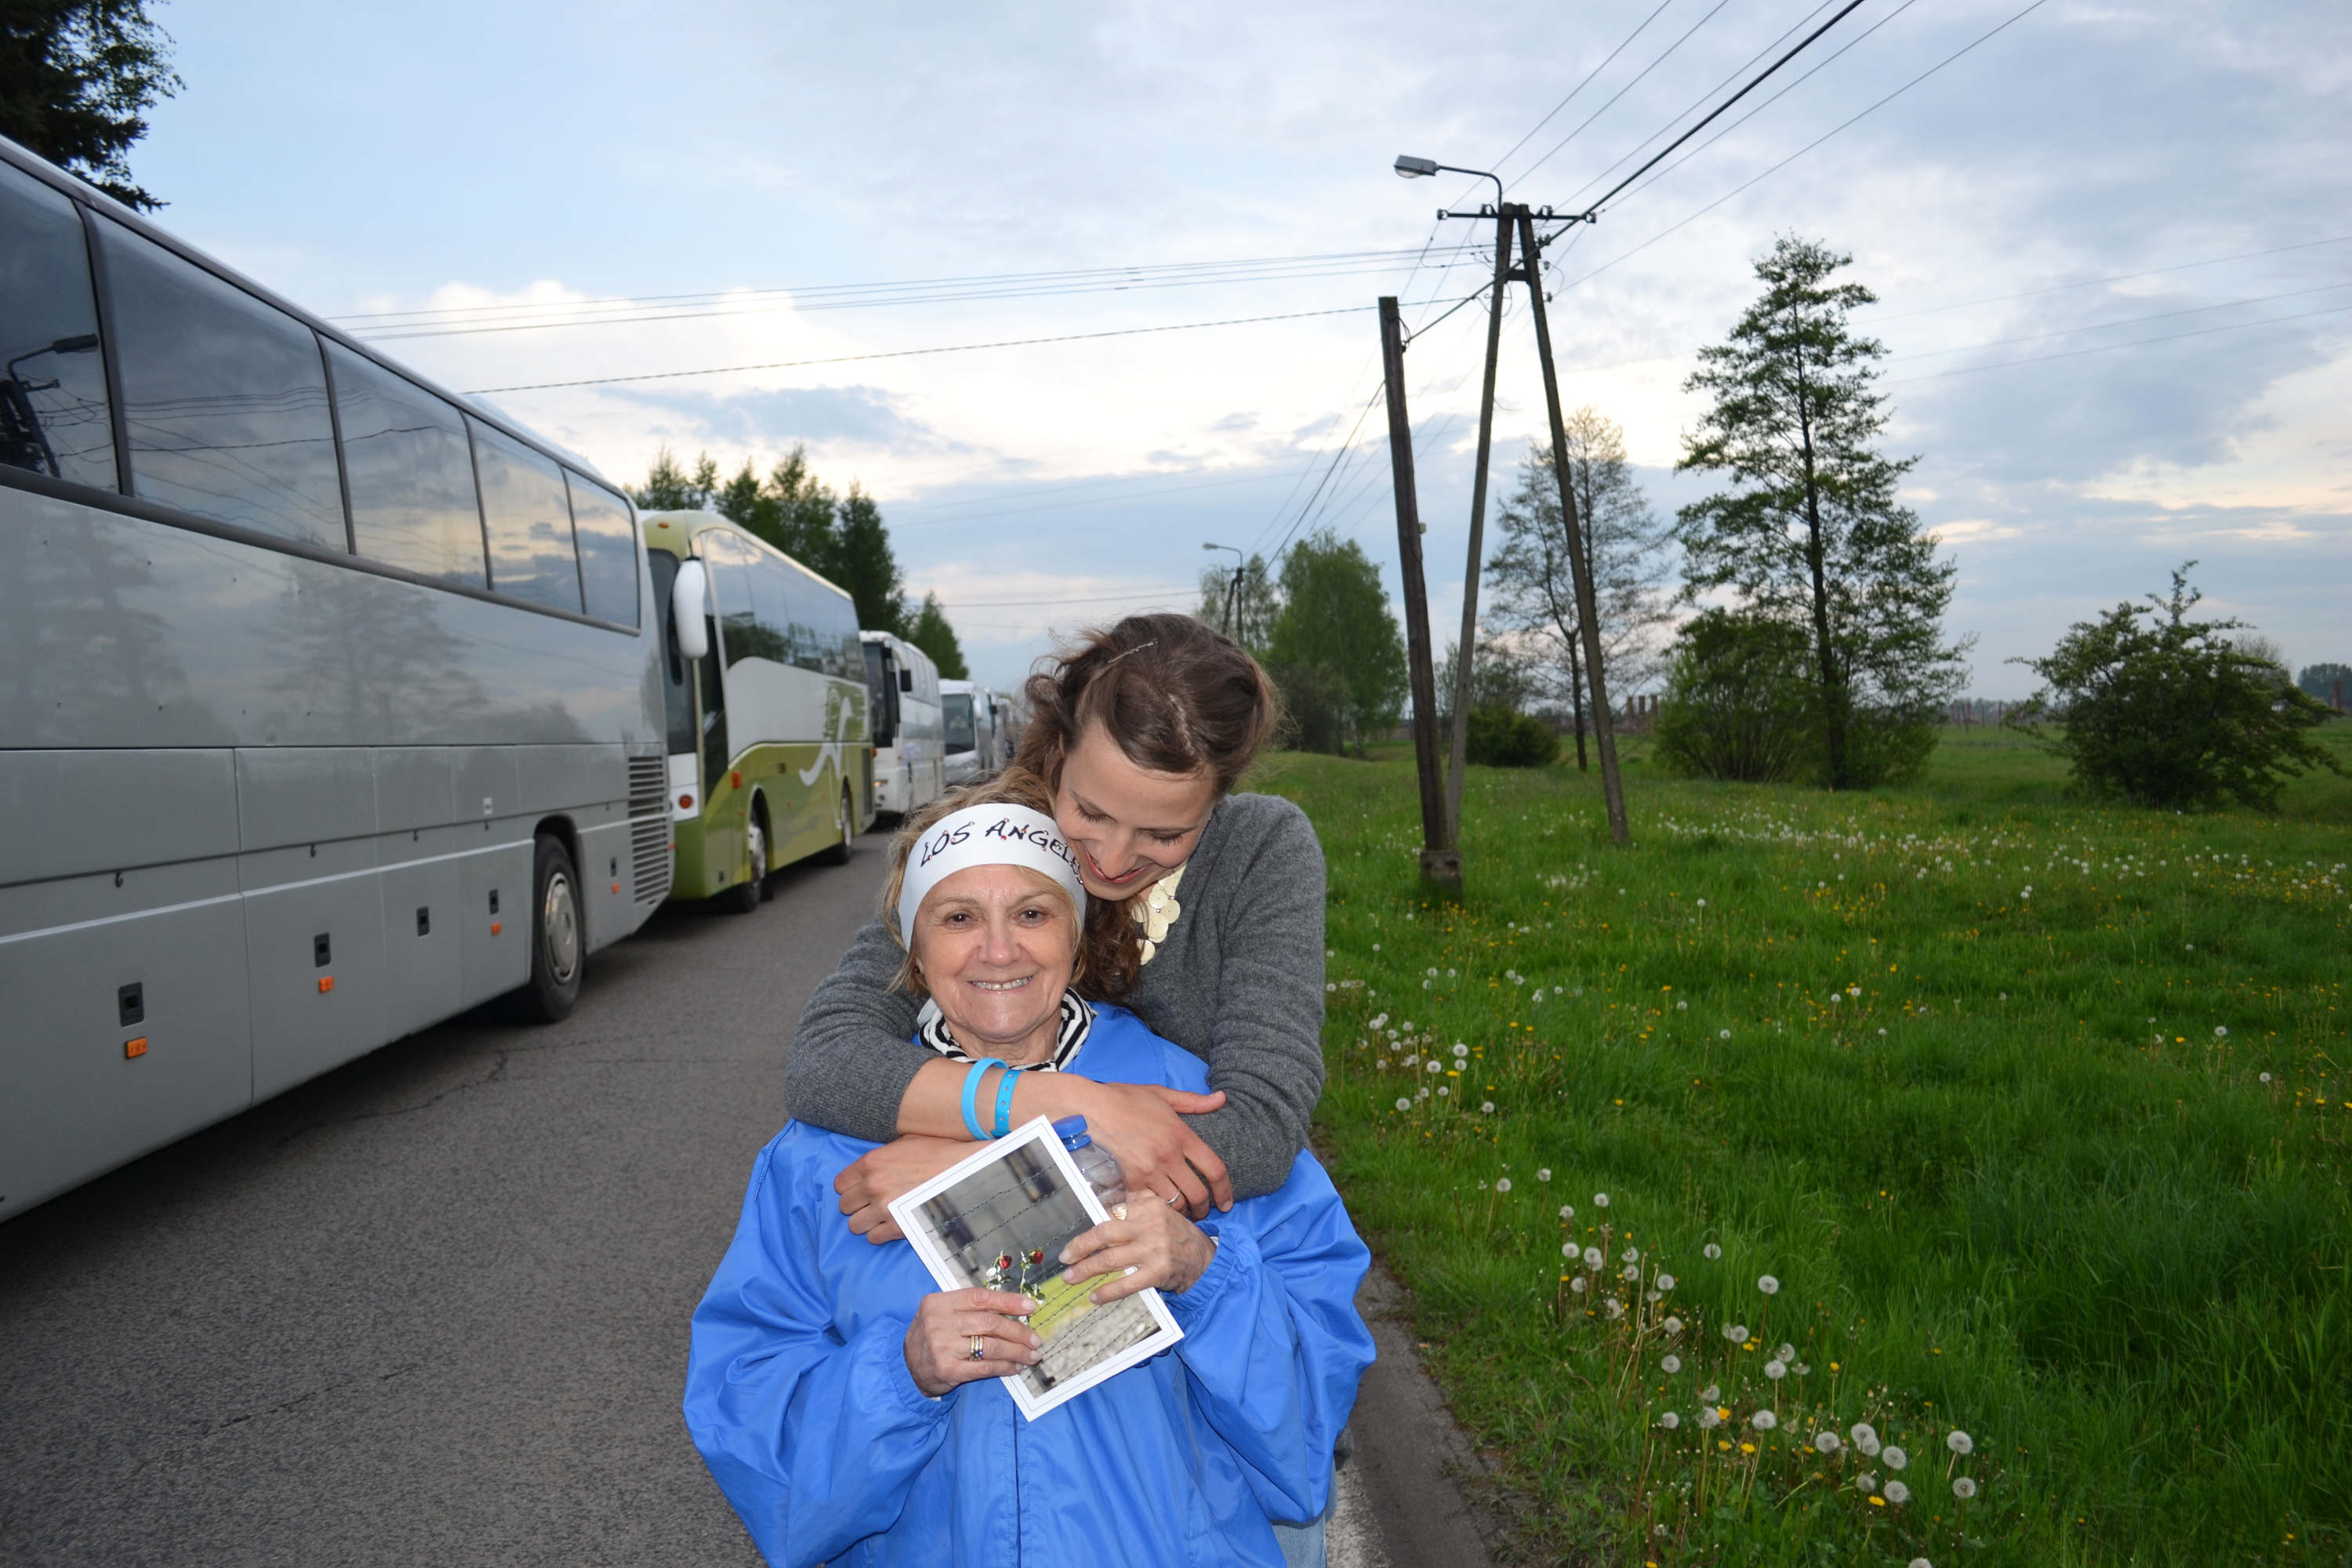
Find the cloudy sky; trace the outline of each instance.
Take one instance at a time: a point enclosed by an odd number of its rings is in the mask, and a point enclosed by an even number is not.
[[[1437,202],[1481,199],[1482,181],[1397,179],[1398,153],[1500,172],[1516,201],[1587,203],[1845,0],[1608,0],[1574,9],[1503,0],[1467,11],[1389,4],[800,6],[268,3],[163,8],[186,84],[132,160],[171,228],[450,385],[490,399],[626,481],[640,478],[658,445],[763,465],[804,442],[820,474],[880,498],[912,589],[940,592],[984,680],[1009,685],[1058,629],[1153,604],[1192,605],[1205,542],[1268,551],[1302,525],[1355,537],[1397,579],[1382,417],[1360,418],[1379,384],[1374,297],[1394,292],[1426,330],[1407,358],[1436,621],[1459,617],[1482,313],[1434,320],[1481,277],[1473,225],[1433,221]],[[1952,631],[1977,636],[1975,690],[2019,695],[2029,679],[2004,659],[2043,651],[2069,621],[2163,584],[2189,557],[2211,603],[2275,637],[2294,663],[2352,659],[2352,10],[2318,0],[1865,0],[1808,51],[1549,257],[1566,396],[1617,418],[1662,511],[1703,492],[1671,468],[1697,409],[1680,382],[1755,291],[1750,264],[1782,232],[1829,240],[1883,300],[1862,318],[1886,343],[1894,450],[1920,456],[1906,496],[1959,563]],[[1544,416],[1524,307],[1507,322],[1498,452],[1515,463]]]

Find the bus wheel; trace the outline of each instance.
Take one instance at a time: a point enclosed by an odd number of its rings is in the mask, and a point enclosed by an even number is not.
[[[571,1015],[581,993],[584,973],[584,944],[577,879],[569,852],[558,838],[541,835],[535,842],[530,981],[521,996],[527,1013],[540,1021],[552,1023]]]
[[[745,828],[750,874],[747,881],[731,888],[720,896],[723,907],[730,913],[748,914],[755,911],[767,894],[770,869],[766,824],[762,812],[755,807],[748,818]]]
[[[838,799],[836,810],[836,843],[815,858],[823,864],[829,866],[845,866],[850,863],[854,853],[856,830],[854,807],[849,791],[845,786]]]

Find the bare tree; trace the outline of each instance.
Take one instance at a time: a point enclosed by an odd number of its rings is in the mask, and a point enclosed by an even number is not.
[[[1671,620],[1665,531],[1632,475],[1621,426],[1588,405],[1570,412],[1564,421],[1570,472],[1596,599],[1599,638],[1608,683],[1629,689],[1657,673],[1661,631]],[[1557,476],[1549,447],[1532,443],[1516,492],[1499,510],[1504,543],[1486,568],[1494,596],[1489,623],[1516,642],[1540,649],[1553,695],[1570,705],[1580,770],[1588,767],[1585,657]]]

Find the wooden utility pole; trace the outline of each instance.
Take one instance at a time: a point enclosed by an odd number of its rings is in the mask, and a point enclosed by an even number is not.
[[[1459,898],[1462,889],[1460,857],[1449,835],[1437,753],[1434,681],[1412,439],[1403,374],[1403,336],[1396,297],[1381,297],[1379,309],[1393,480],[1400,543],[1400,566],[1407,624],[1409,668],[1413,710],[1412,723],[1424,835],[1419,863],[1424,886],[1444,898]]]
[[[1593,573],[1583,544],[1576,505],[1561,405],[1549,330],[1539,256],[1529,210],[1522,205],[1514,208],[1530,293],[1538,354],[1548,404],[1553,457],[1584,647],[1595,736],[1602,776],[1605,802],[1612,839],[1622,847],[1630,837],[1604,677]]]
[[[1495,265],[1465,583],[1460,641],[1458,645],[1450,740],[1450,764],[1444,778],[1446,845],[1458,850],[1463,778],[1466,766],[1466,737],[1475,645],[1479,588],[1483,569],[1483,529],[1488,481],[1500,334],[1512,248],[1513,215],[1525,209],[1500,205],[1497,216]]]

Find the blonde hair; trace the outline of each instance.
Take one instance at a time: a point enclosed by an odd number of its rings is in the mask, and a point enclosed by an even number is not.
[[[910,854],[930,827],[947,816],[966,807],[1014,804],[1053,816],[1053,795],[1043,780],[1019,767],[1009,767],[989,780],[951,789],[904,818],[889,845],[890,868],[881,896],[882,920],[902,948],[902,961],[892,988],[919,997],[929,995],[912,954],[910,934],[898,929],[897,912]],[[1072,919],[1076,936],[1070,985],[1090,998],[1114,1001],[1123,997],[1133,982],[1135,943],[1126,930],[1126,901],[1089,899],[1085,919],[1080,920],[1067,890],[1051,878],[1026,868],[1019,868],[1042,893],[1053,897]]]

